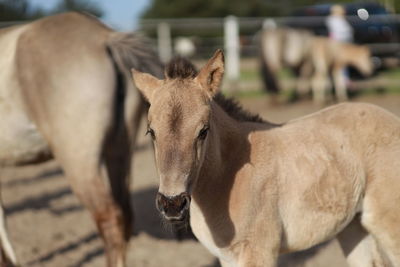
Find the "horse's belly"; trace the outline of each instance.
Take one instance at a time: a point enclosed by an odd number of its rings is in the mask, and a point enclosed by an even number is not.
[[[50,150],[47,143],[37,129],[34,123],[21,113],[16,111],[4,114],[4,106],[0,105],[0,130],[1,128],[0,137],[0,165],[18,165],[35,162],[39,162],[50,158]]]
[[[284,253],[304,250],[331,239],[335,237],[339,232],[343,230],[354,217],[355,213],[350,213],[339,217],[335,216],[328,216],[320,214],[319,215],[313,214],[303,214],[304,217],[308,217],[306,221],[302,218],[298,218],[296,225],[290,226],[297,229],[292,229],[286,232],[285,239],[282,245],[281,249]]]
[[[48,145],[42,136],[38,131],[35,125],[27,116],[21,95],[15,65],[15,51],[16,41],[19,35],[23,30],[23,26],[9,31],[0,35],[0,53],[1,57],[0,66],[0,165],[15,165],[39,161],[45,158],[49,158],[50,152]]]
[[[350,172],[344,171],[336,171],[333,167],[329,175],[321,176],[303,187],[300,185],[291,192],[296,200],[289,201],[281,200],[286,203],[281,210],[284,230],[284,239],[282,251],[294,251],[303,250],[332,238],[345,228],[354,217],[357,212],[361,211],[362,198],[365,187],[365,179],[363,170],[360,162],[353,161]]]

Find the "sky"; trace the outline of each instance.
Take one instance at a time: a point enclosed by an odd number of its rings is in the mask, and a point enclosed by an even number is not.
[[[103,10],[104,14],[102,20],[106,23],[112,27],[117,30],[124,31],[128,31],[135,30],[137,26],[138,20],[140,15],[146,8],[151,2],[151,0],[90,0],[89,2],[96,4]],[[41,7],[45,9],[50,9],[54,7],[60,0],[27,0],[31,5]]]

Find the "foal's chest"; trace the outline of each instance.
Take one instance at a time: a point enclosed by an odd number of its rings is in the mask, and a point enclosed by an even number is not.
[[[201,211],[199,207],[192,202],[190,209],[190,222],[192,230],[196,237],[208,250],[211,253],[215,256],[225,261],[230,262],[234,260],[234,257],[230,251],[225,247],[221,247],[217,245],[216,238],[213,234],[207,223],[206,219],[204,215]],[[223,229],[223,224],[222,227]]]

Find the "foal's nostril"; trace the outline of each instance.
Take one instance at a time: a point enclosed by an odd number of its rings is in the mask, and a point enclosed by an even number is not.
[[[164,212],[165,210],[166,205],[167,207],[167,201],[165,196],[159,193],[157,193],[156,200],[156,207],[159,212]]]
[[[180,208],[182,210],[186,209],[187,203],[188,202],[186,198],[183,198],[181,203]]]
[[[189,209],[190,205],[191,198],[190,197],[190,196],[184,193],[185,194],[181,194],[181,197],[183,197],[181,205],[181,210],[184,210]]]
[[[189,209],[190,203],[190,197],[187,193],[183,193],[179,195],[175,196],[169,197],[166,196],[161,193],[157,193],[156,200],[156,204],[157,210],[167,216],[182,216],[184,212],[185,212]]]

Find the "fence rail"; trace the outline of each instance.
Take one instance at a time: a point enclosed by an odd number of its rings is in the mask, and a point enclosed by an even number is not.
[[[257,34],[264,26],[273,24],[279,26],[294,26],[299,28],[324,27],[326,18],[322,16],[310,16],[306,17],[302,16],[269,18],[237,17],[229,16],[225,18],[195,18],[173,19],[151,19],[141,20],[139,29],[142,31],[153,33],[160,57],[164,61],[168,60],[175,54],[174,47],[179,36],[185,36],[193,42],[196,50],[196,57],[201,58],[208,58],[217,48],[224,48],[226,53],[227,68],[227,76],[232,80],[238,79],[240,59],[241,56],[255,56],[258,48],[257,38]],[[376,25],[390,25],[386,30],[391,34],[397,35],[390,44],[386,42],[370,43],[367,44],[375,54],[382,54],[387,53],[395,56],[400,57],[400,14],[394,14],[392,15],[371,15],[363,19],[358,16],[347,16],[348,21],[354,26],[361,25],[366,25],[373,30]],[[10,22],[0,22],[0,27],[4,27],[16,24],[26,23],[28,21],[12,21]]]
[[[173,47],[176,37],[185,36],[191,38],[196,45],[196,56],[202,58],[208,57],[218,48],[225,48],[227,56],[227,65],[233,70],[228,70],[228,76],[234,80],[238,78],[239,60],[240,56],[256,56],[258,46],[257,39],[257,33],[266,25],[289,26],[293,26],[297,28],[318,28],[323,29],[325,25],[326,16],[310,16],[306,17],[302,16],[271,18],[259,18],[245,17],[237,18],[230,16],[226,18],[196,18],[174,19],[154,19],[142,20],[140,24],[140,29],[147,32],[155,32],[162,26],[166,29],[161,36],[159,33],[155,38],[169,38],[169,46],[164,45],[159,48],[160,54],[169,55],[162,58],[166,60],[174,54]],[[400,14],[394,14],[392,15],[369,15],[363,18],[356,16],[347,16],[348,21],[355,27],[364,26],[373,31],[378,24],[381,27],[388,25],[384,30],[393,35],[391,42],[365,43],[370,47],[374,54],[388,54],[400,57]],[[158,44],[166,44],[158,39]]]

